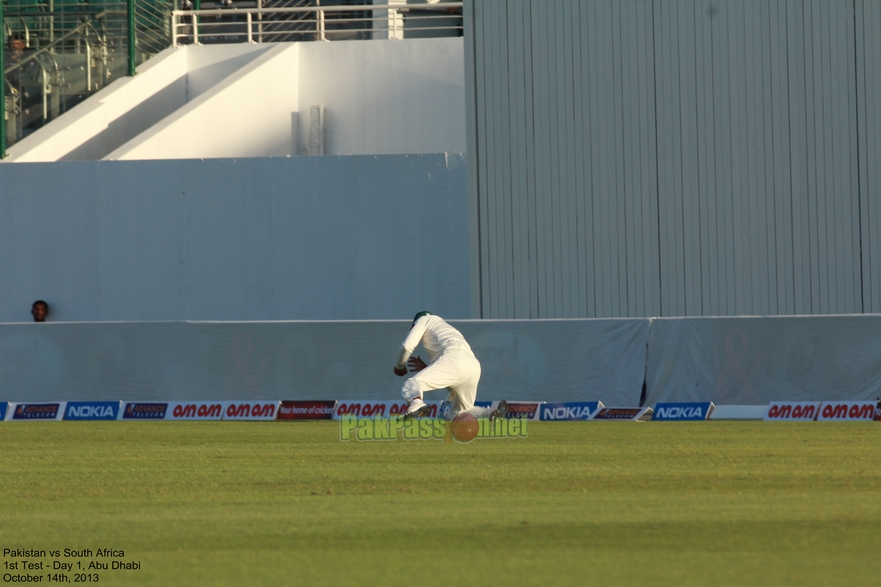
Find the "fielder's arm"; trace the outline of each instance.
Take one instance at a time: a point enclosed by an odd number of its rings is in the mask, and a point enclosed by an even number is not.
[[[421,340],[427,328],[427,323],[430,316],[422,316],[413,324],[409,333],[402,345],[399,357],[394,369],[395,374],[399,376],[403,376],[407,374],[407,361]]]
[[[412,350],[408,350],[406,347],[402,347],[399,357],[398,361],[394,368],[394,373],[399,376],[405,376],[408,372],[406,364],[407,360],[410,356],[412,354]]]

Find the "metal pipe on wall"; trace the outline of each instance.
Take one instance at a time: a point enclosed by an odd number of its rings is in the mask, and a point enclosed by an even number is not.
[[[4,8],[4,0],[0,0],[0,75],[2,75],[2,80],[0,80],[0,97],[2,97],[2,112],[0,112],[0,159],[6,158],[6,88],[5,65],[5,46],[6,42]]]
[[[134,0],[127,0],[127,22],[128,44],[128,76],[134,76],[136,72],[135,53],[135,11]]]

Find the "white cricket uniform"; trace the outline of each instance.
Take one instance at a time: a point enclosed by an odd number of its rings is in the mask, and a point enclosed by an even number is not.
[[[428,315],[418,318],[403,343],[397,367],[404,366],[420,342],[427,352],[430,362],[426,368],[416,373],[403,384],[402,395],[408,402],[428,391],[449,388],[451,393],[447,399],[452,405],[445,416],[450,419],[463,412],[469,412],[478,417],[488,416],[489,409],[475,407],[478,383],[481,375],[481,366],[462,334],[438,316]]]

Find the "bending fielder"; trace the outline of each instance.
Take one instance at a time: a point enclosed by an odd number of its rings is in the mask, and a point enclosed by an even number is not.
[[[426,312],[420,312],[415,315],[408,335],[404,341],[394,371],[396,375],[403,377],[410,371],[416,373],[403,384],[402,395],[410,404],[404,418],[427,416],[431,408],[423,402],[423,393],[434,390],[449,388],[450,393],[443,405],[440,416],[450,420],[465,411],[477,417],[488,417],[492,419],[504,417],[508,410],[507,402],[502,401],[497,409],[475,407],[478,383],[481,375],[481,366],[462,334],[441,318]],[[430,360],[427,366],[420,356],[410,357],[420,342],[427,352]]]

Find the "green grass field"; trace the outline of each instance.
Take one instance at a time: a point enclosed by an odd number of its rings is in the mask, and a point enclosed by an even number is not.
[[[101,585],[530,585],[875,585],[881,574],[881,424],[703,423],[531,423],[527,439],[477,440],[465,446],[434,441],[340,443],[337,423],[8,422],[0,424],[0,548],[123,550],[125,561],[140,561],[140,570],[100,571]]]

